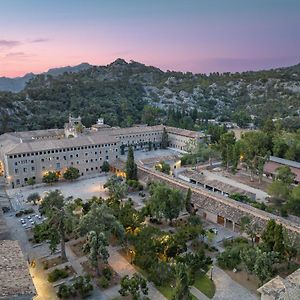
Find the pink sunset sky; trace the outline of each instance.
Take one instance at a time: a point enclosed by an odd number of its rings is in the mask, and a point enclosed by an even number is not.
[[[117,58],[131,59],[163,69],[198,72],[229,71],[243,71],[291,65],[300,62],[300,0],[254,0],[250,1],[234,0],[188,0],[184,1],[174,0],[155,1],[131,0],[126,1],[118,0],[103,1],[99,0],[79,0],[45,1],[31,0],[24,1],[10,0],[0,2],[0,76],[14,77],[23,75],[28,72],[39,73],[54,67],[79,64],[85,62],[96,65],[108,64]]]

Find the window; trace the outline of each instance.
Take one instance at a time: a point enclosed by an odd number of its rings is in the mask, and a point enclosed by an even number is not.
[[[23,168],[23,172],[26,173],[27,172],[27,168]]]
[[[31,170],[34,171],[35,169],[34,165],[33,167],[32,165]]]
[[[15,174],[18,174],[18,169],[15,169]]]

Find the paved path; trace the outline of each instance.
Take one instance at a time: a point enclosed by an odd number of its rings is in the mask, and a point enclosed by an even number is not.
[[[221,181],[222,182],[233,186],[244,190],[252,193],[256,194],[256,196],[257,200],[261,199],[259,200],[265,201],[266,197],[268,197],[268,194],[265,192],[259,189],[254,188],[242,183],[238,182],[234,180],[221,175],[216,173],[205,170],[202,170],[203,174],[209,179]]]
[[[58,299],[56,292],[52,285],[48,282],[47,277],[47,273],[44,271],[43,266],[40,262],[36,261],[36,265],[34,268],[30,267],[29,268],[30,273],[34,281],[34,285],[36,289],[37,293],[37,296],[32,299],[36,300],[54,300]]]
[[[213,273],[213,280],[216,286],[216,292],[212,300],[256,300],[260,298],[255,294],[251,292],[247,289],[236,282],[233,279],[217,266],[214,266]]]
[[[126,275],[132,276],[135,273],[137,273],[137,270],[118,252],[118,248],[116,247],[109,247],[109,252],[110,256],[108,260],[110,266],[122,277]],[[149,290],[148,293],[148,297],[152,300],[166,300],[166,298],[157,290],[152,282],[149,282],[148,285]]]
[[[190,286],[190,291],[197,299],[202,300],[209,300],[209,298],[196,288],[193,285],[191,288]]]

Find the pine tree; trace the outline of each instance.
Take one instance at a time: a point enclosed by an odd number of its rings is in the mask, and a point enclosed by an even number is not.
[[[164,127],[162,136],[161,145],[161,149],[166,149],[168,146],[168,135],[165,127]]]
[[[190,187],[187,192],[186,197],[185,203],[187,212],[191,214],[192,212],[191,197],[192,193]]]
[[[127,159],[126,166],[126,179],[129,180],[138,180],[137,175],[137,166],[135,163],[134,158],[134,154],[133,150],[131,146],[129,146]]]

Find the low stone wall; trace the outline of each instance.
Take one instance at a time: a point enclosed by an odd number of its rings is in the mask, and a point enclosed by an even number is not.
[[[138,165],[138,176],[146,182],[153,181],[161,181],[166,183],[169,185],[181,190],[186,193],[189,187],[192,191],[192,202],[194,206],[208,212],[225,218],[235,223],[239,224],[241,217],[248,216],[251,220],[255,220],[262,230],[265,226],[269,219],[276,219],[276,222],[282,224],[290,233],[298,235],[300,239],[300,227],[295,223],[287,220],[283,218],[255,208],[251,206],[220,195],[214,194],[186,182],[181,181],[175,178],[153,170],[148,169],[142,166]]]

